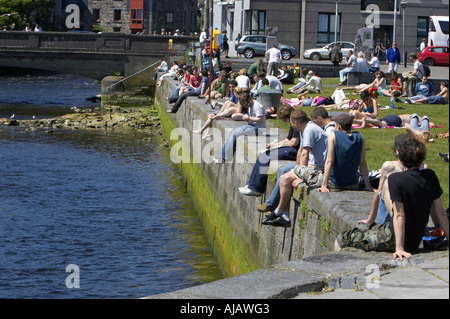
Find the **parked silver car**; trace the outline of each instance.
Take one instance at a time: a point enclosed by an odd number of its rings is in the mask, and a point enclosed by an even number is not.
[[[335,44],[335,42],[333,42],[321,48],[317,48],[305,50],[303,54],[303,58],[306,59],[310,59],[314,61],[317,61],[323,59],[330,59],[330,53]],[[354,50],[355,46],[354,44],[350,42],[338,41],[338,43],[340,43],[342,53],[344,57],[347,56],[349,50]]]
[[[246,35],[241,38],[238,44],[237,48],[237,52],[244,55],[244,57],[248,58],[252,58],[256,56],[264,56],[266,52],[266,46],[267,36],[263,35]],[[297,49],[291,46],[279,43],[277,45],[279,50],[281,51],[283,60],[288,60],[297,55]]]

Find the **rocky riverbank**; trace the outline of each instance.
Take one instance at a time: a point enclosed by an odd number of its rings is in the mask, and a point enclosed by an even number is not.
[[[154,135],[162,135],[162,130],[160,121],[157,110],[153,107],[123,108],[119,106],[110,106],[92,110],[89,112],[82,112],[67,114],[59,117],[40,119],[33,119],[23,120],[11,118],[6,118],[0,119],[0,126],[17,126],[26,127],[30,129],[47,129],[50,133],[52,129],[76,129],[87,130],[91,129],[120,131],[135,130],[147,132]]]

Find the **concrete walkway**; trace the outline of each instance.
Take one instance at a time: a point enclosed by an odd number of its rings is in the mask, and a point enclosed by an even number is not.
[[[340,252],[334,252],[327,254],[315,256],[272,266],[249,273],[190,288],[163,294],[145,297],[149,299],[299,299],[449,299],[449,251],[420,252],[414,255],[408,260],[400,260],[392,258],[392,254],[386,253],[367,253],[354,249],[347,249]]]

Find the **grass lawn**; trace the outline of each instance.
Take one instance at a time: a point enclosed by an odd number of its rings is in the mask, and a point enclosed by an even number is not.
[[[431,132],[434,138],[434,143],[427,143],[427,155],[426,162],[429,166],[437,175],[444,193],[442,197],[443,203],[445,208],[449,207],[449,163],[446,163],[436,154],[449,152],[449,144],[448,139],[438,139],[435,135],[449,128],[449,105],[421,105],[399,104],[396,105],[406,108],[399,110],[395,109],[379,110],[379,119],[389,114],[411,114],[416,113],[420,116],[428,115],[430,121],[441,127],[432,128]],[[367,151],[366,158],[369,170],[379,170],[384,162],[388,160],[396,160],[391,149],[393,145],[394,139],[398,134],[407,132],[403,129],[379,129],[368,128],[359,130],[365,139]],[[331,96],[339,82],[339,78],[323,78],[324,92],[323,96]],[[383,107],[390,104],[390,98],[381,96],[378,100],[379,104]],[[315,107],[300,107],[309,115]],[[288,128],[287,124],[277,120],[275,125]],[[285,94],[284,97],[288,99],[297,97],[295,94]],[[284,85],[285,92],[292,85]],[[348,95],[355,99],[360,96],[354,95]],[[351,93],[351,91],[346,91],[346,93]],[[329,85],[333,87],[325,87]]]

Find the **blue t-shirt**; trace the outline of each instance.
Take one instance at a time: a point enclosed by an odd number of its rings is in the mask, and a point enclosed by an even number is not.
[[[339,186],[349,186],[358,182],[357,173],[359,165],[363,141],[362,135],[358,132],[352,132],[350,136],[347,133],[339,131],[334,131],[335,137],[335,151],[334,162],[330,179],[331,182]]]
[[[303,132],[300,132],[301,139],[300,148],[311,147],[311,152],[310,150],[308,165],[318,166],[323,168],[325,164],[327,148],[328,137],[322,128],[321,128],[313,122],[309,121],[306,127]]]
[[[432,95],[432,92],[434,92],[434,87],[432,83],[428,81],[425,84],[421,82],[416,84],[416,95],[421,95],[427,97]]]

